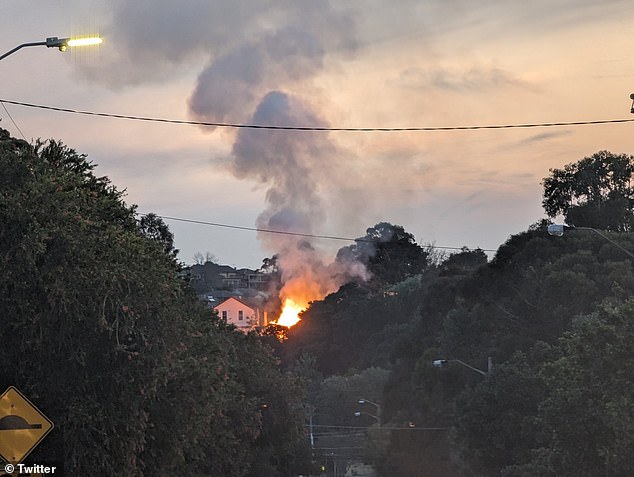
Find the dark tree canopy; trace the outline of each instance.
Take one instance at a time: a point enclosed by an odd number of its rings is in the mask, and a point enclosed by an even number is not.
[[[366,235],[358,239],[354,245],[340,249],[337,255],[337,261],[357,261],[365,264],[372,275],[374,280],[380,283],[397,283],[404,279],[421,273],[428,265],[428,252],[417,244],[413,235],[405,231],[402,226],[385,222],[381,222],[366,230]]]
[[[634,224],[633,208],[634,202],[634,189],[631,184],[632,177],[634,173],[634,156],[623,154],[614,154],[607,151],[600,151],[575,163],[568,164],[562,169],[551,169],[551,175],[543,180],[544,193],[542,204],[548,216],[552,218],[562,214],[569,225],[590,227],[607,230],[620,231],[631,231]]]
[[[178,250],[174,248],[174,238],[172,233],[161,217],[160,217],[153,213],[150,213],[143,215],[139,221],[139,227],[142,233],[148,238],[158,243],[166,254],[177,255]]]
[[[225,324],[197,300],[192,290],[179,275],[180,267],[174,257],[171,233],[158,217],[148,215],[139,223],[135,218],[135,208],[124,204],[121,194],[106,177],[97,177],[88,159],[55,140],[31,146],[0,129],[0,338],[3,344],[0,356],[0,390],[13,385],[28,395],[56,426],[30,456],[34,462],[63,462],[66,475],[124,475],[133,477],[171,475],[241,477],[273,477],[300,474],[293,451],[306,443],[301,432],[301,386],[295,379],[281,372],[271,350],[254,334],[246,335]]]

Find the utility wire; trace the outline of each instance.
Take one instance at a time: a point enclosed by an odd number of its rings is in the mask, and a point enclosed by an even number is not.
[[[394,430],[425,431],[445,430],[449,430],[451,427],[413,427],[383,426],[380,428],[376,427],[358,426],[334,425],[314,425],[311,427],[318,428],[326,428],[349,429],[361,429],[368,430],[366,429]]]
[[[26,138],[22,131],[17,124],[10,113],[6,107],[6,106],[3,102],[2,104],[3,108],[10,120],[13,124],[24,140],[28,142],[26,139]]]
[[[11,116],[6,107],[5,103],[22,106],[50,110],[73,113],[125,119],[170,123],[183,124],[241,128],[293,130],[336,131],[390,131],[423,130],[445,129],[447,128],[329,128],[295,127],[218,123],[209,123],[141,117],[108,114],[74,110],[33,104],[0,99],[0,103],[15,126],[25,140],[24,135]],[[374,242],[374,240],[338,236],[313,234],[284,231],[254,227],[247,227],[166,216],[157,216],[163,219],[201,225],[267,233],[311,238],[358,242]],[[433,248],[449,250],[462,250],[462,247],[437,246],[433,244]],[[491,249],[479,249],[490,253],[496,251]]]
[[[295,236],[310,238],[325,239],[358,242],[369,242],[374,243],[376,240],[338,236],[313,234],[285,231],[255,227],[250,227],[211,222],[160,215],[154,214],[155,216],[165,220],[168,220],[201,225],[249,231]],[[455,247],[431,245],[431,248],[451,250],[462,250],[464,247]],[[470,250],[481,250],[485,252],[494,252],[497,250],[489,249],[482,249],[478,247]],[[138,213],[138,215],[144,216],[149,214]]]
[[[277,230],[254,227],[239,226],[219,223],[188,219],[166,216],[157,215],[157,217],[167,220],[210,226],[234,229],[241,230],[261,232],[274,234],[278,234],[311,238],[326,239],[346,241],[353,241],[370,242],[371,240],[346,237],[303,233]]]
[[[151,122],[229,128],[299,131],[348,132],[404,132],[427,131],[450,131],[525,128],[532,128],[591,125],[634,122],[634,119],[619,119],[561,122],[550,122],[514,124],[458,126],[400,127],[332,127],[310,126],[282,126],[259,124],[227,123],[184,120],[106,113],[73,109],[0,99],[0,103],[59,112],[103,117]]]

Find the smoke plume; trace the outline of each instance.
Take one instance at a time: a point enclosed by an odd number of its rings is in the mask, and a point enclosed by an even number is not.
[[[240,122],[285,126],[327,126],[308,95],[316,90],[310,81],[323,70],[328,59],[327,52],[334,52],[340,57],[357,49],[355,18],[342,4],[328,0],[297,1],[237,0],[230,2],[196,0],[177,4],[140,0],[136,2],[118,2],[113,11],[111,39],[121,43],[121,47],[112,49],[113,58],[104,58],[97,70],[84,73],[116,86],[158,80],[197,58],[206,58],[206,65],[199,75],[188,102],[191,114],[197,119],[210,122]],[[235,137],[231,155],[226,162],[229,170],[236,178],[257,182],[266,188],[265,205],[256,222],[259,228],[307,235],[323,232],[329,204],[324,204],[323,188],[334,183],[342,153],[325,132],[240,129]],[[283,283],[280,299],[288,295],[296,296],[305,304],[334,290],[350,276],[364,276],[363,266],[332,263],[309,237],[280,234],[260,233],[259,237],[266,251],[276,255]]]
[[[228,168],[237,178],[255,181],[267,187],[265,208],[256,220],[258,228],[285,232],[289,234],[260,233],[259,237],[266,250],[277,255],[277,264],[281,273],[282,287],[279,296],[282,303],[289,297],[302,306],[335,290],[346,280],[353,276],[365,276],[365,269],[358,264],[328,263],[323,254],[306,236],[320,231],[327,217],[326,208],[320,195],[320,189],[329,172],[337,170],[336,164],[341,153],[325,132],[252,129],[241,129],[236,136]],[[249,123],[282,126],[328,126],[308,100],[290,92],[323,69],[326,47],[335,42],[343,49],[354,44],[353,28],[341,28],[352,24],[346,16],[334,13],[329,3],[321,1],[301,4],[306,8],[289,13],[293,22],[263,33],[256,41],[246,42],[220,56],[213,58],[198,78],[198,82],[189,102],[192,113],[198,118],[215,122],[235,120],[248,111],[252,111]]]

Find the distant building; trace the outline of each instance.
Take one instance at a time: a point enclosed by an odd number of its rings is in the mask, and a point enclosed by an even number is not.
[[[204,264],[197,264],[190,267],[188,271],[190,280],[190,284],[196,291],[200,295],[212,294],[214,297],[221,296],[220,291],[228,292],[239,289],[243,289],[263,291],[267,290],[269,286],[270,275],[262,272],[249,269],[238,269],[225,265],[221,265],[211,262],[207,262]]]
[[[258,327],[266,326],[268,322],[267,312],[255,305],[251,305],[242,300],[235,297],[230,297],[213,307],[218,312],[219,317],[229,324],[233,324],[240,330],[246,333]]]

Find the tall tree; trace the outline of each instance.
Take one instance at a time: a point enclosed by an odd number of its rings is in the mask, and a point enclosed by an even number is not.
[[[402,226],[385,222],[381,222],[367,229],[364,237],[357,239],[355,244],[338,250],[337,260],[344,262],[360,262],[366,265],[373,277],[374,281],[380,284],[392,284],[397,283],[409,277],[422,273],[429,266],[428,259],[429,253],[417,244],[413,235],[405,231]]]
[[[634,463],[630,454],[634,446],[634,384],[632,380],[634,373],[634,304],[631,300],[621,305],[605,304],[592,316],[579,319],[574,326],[560,341],[561,358],[544,365],[542,373],[550,395],[540,403],[540,426],[544,432],[543,448],[548,449],[550,463],[558,475],[570,475],[587,476],[605,475],[623,477],[634,475]]]
[[[104,177],[98,177],[86,157],[56,141],[31,146],[0,129],[0,325],[0,340],[4,343],[0,357],[0,389],[14,385],[34,400],[56,426],[32,455],[35,462],[63,460],[68,475],[171,475],[244,477],[263,454],[278,473],[288,475],[292,466],[289,450],[301,436],[301,388],[279,370],[274,356],[255,336],[246,336],[214,317],[181,278],[172,249],[163,239],[172,235],[158,220],[143,228],[135,219],[135,208],[124,204],[122,194]],[[261,404],[273,401],[280,406],[273,425],[268,422]],[[261,443],[264,436],[273,435],[271,446],[263,453]]]
[[[550,169],[550,176],[542,180],[544,191],[542,204],[548,216],[552,218],[562,214],[569,225],[584,226],[616,231],[631,231],[634,224],[633,208],[634,202],[634,189],[631,184],[634,168],[634,156],[623,154],[614,154],[607,151],[600,151],[575,163],[568,164],[562,169]]]
[[[178,254],[178,250],[174,248],[174,238],[173,234],[165,223],[162,218],[153,213],[149,213],[143,215],[139,221],[139,227],[141,232],[148,238],[156,242],[163,249],[165,253],[175,256]]]

